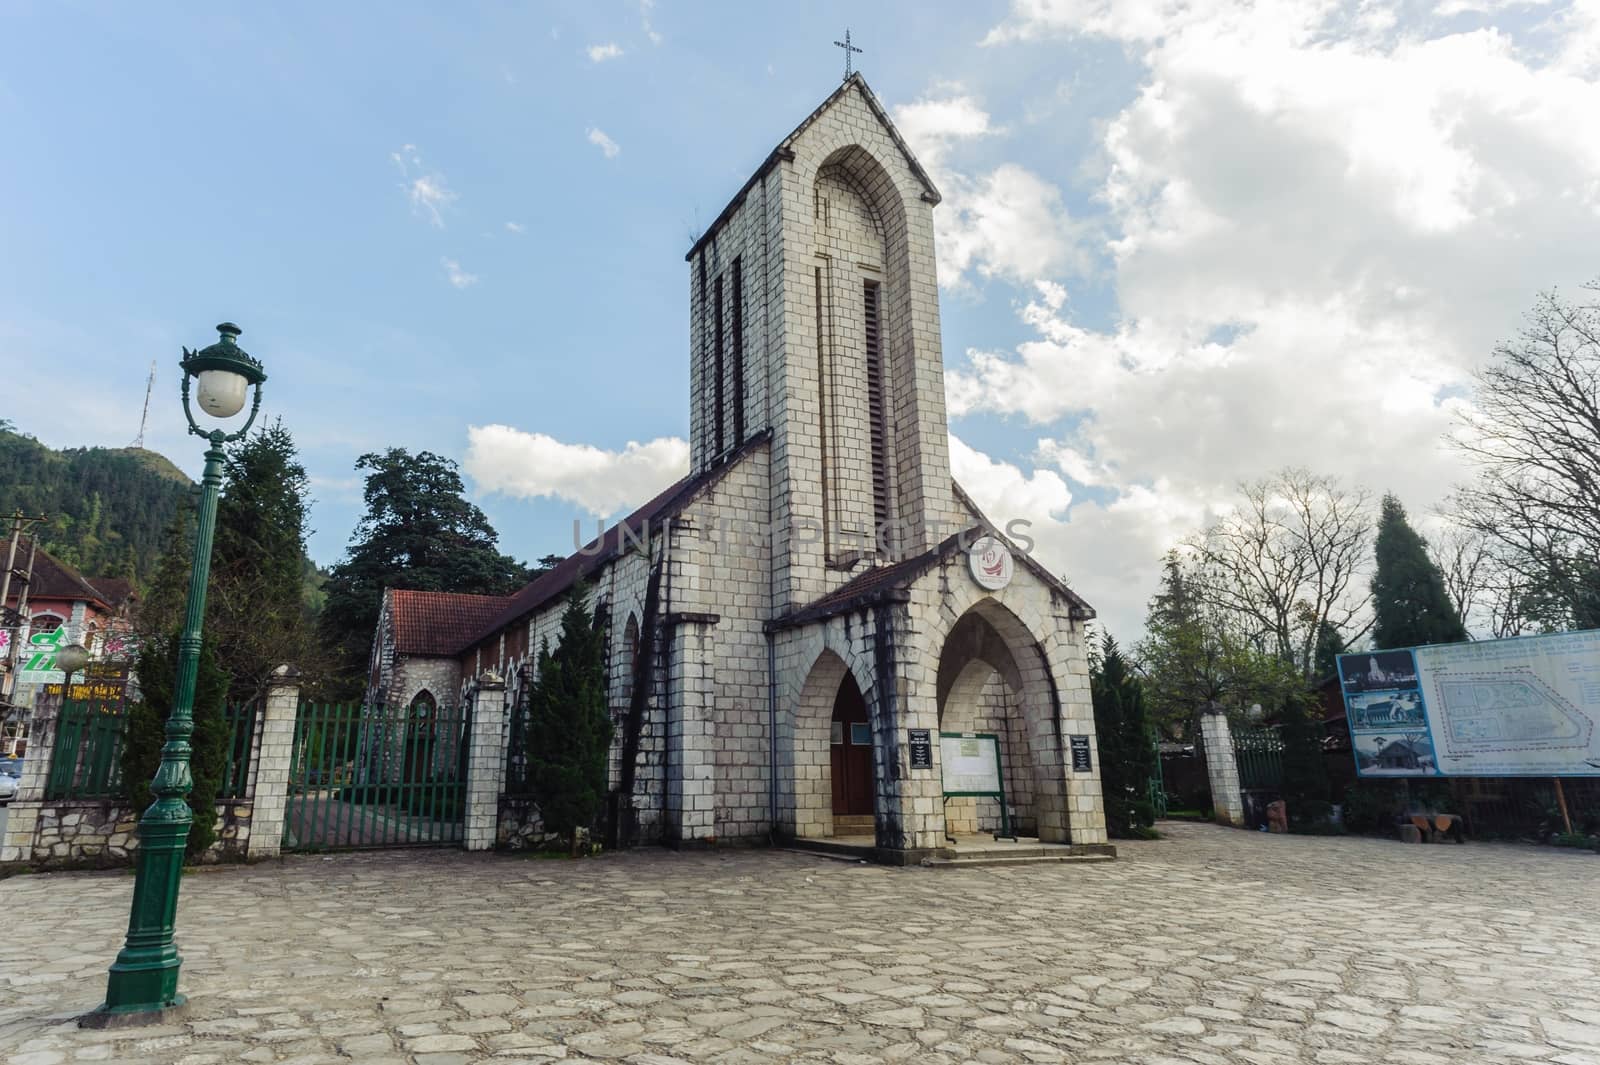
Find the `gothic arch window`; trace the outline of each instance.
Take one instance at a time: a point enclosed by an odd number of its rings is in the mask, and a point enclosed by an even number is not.
[[[32,618],[30,624],[30,631],[34,634],[48,633],[55,632],[63,626],[64,618],[51,613],[39,613]]]

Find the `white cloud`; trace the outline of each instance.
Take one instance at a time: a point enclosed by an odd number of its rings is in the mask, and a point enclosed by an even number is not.
[[[962,93],[960,85],[947,85],[942,96],[930,96],[895,108],[892,118],[945,197],[935,216],[939,277],[947,287],[962,287],[969,271],[981,276],[1021,280],[1078,265],[1078,227],[1069,217],[1058,188],[1019,164],[1007,163],[974,178],[949,165],[949,157],[959,145],[1003,132],[992,125],[990,116],[974,97]]]
[[[448,258],[441,258],[441,264],[445,271],[449,283],[458,289],[464,289],[477,283],[479,279],[477,275],[464,271],[456,260]]]
[[[896,107],[893,112],[893,121],[919,160],[928,168],[937,168],[943,164],[948,150],[953,142],[987,135],[992,132],[989,115],[971,95],[955,95],[942,98],[926,98]]]
[[[598,147],[608,159],[615,158],[620,152],[622,148],[603,131],[597,128],[590,128],[587,132],[587,138],[588,142]]]
[[[391,153],[391,158],[400,171],[404,180],[402,186],[414,212],[426,218],[436,227],[444,228],[443,210],[458,198],[447,186],[443,177],[436,173],[418,173],[422,168],[421,158],[415,146],[407,143],[398,151]]]
[[[1491,346],[1514,333],[1538,289],[1591,277],[1600,230],[1600,92],[1586,34],[1600,25],[1576,7],[1545,24],[1555,43],[1536,47],[1503,30],[1395,23],[1365,7],[1327,3],[1085,2],[1026,0],[990,35],[989,43],[1093,35],[1122,43],[1147,70],[1136,96],[1104,122],[1096,199],[1105,216],[1053,222],[1039,211],[1042,190],[1019,178],[1011,195],[984,194],[1001,169],[967,179],[946,258],[970,274],[1028,278],[1034,292],[1018,312],[1035,335],[1011,351],[976,350],[946,374],[951,412],[1009,415],[1041,427],[1028,482],[1051,470],[1083,489],[1040,548],[1062,551],[1077,585],[1121,633],[1136,633],[1164,548],[1233,495],[1235,483],[1295,463],[1401,497],[1423,514],[1467,473],[1440,441]],[[1092,231],[1111,234],[1100,250],[1117,294],[1110,326],[1087,326],[1070,304],[1059,267]]]
[[[682,438],[660,438],[643,443],[629,442],[622,451],[610,451],[588,445],[563,443],[543,433],[531,433],[503,425],[493,424],[468,428],[469,444],[463,467],[483,491],[501,493],[514,498],[553,498],[571,502],[592,516],[605,518],[629,511],[658,494],[689,472],[689,446]]]
[[[591,45],[586,49],[586,53],[591,62],[596,64],[615,59],[623,55],[623,49],[614,42],[609,42],[602,44]]]
[[[647,37],[653,45],[660,45],[663,41],[663,37],[654,27],[652,23],[652,15],[656,0],[640,0],[641,27]]]
[[[524,224],[512,221],[508,221],[503,224],[506,230],[514,234],[523,234],[525,230]]]

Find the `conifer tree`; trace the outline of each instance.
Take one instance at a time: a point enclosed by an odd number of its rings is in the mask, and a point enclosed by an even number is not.
[[[327,597],[320,621],[326,644],[337,648],[338,667],[357,690],[364,674],[385,587],[495,595],[510,594],[527,580],[527,569],[498,550],[496,533],[481,510],[464,498],[464,485],[454,462],[424,450],[413,455],[401,448],[360,456],[355,468],[368,471],[364,492],[366,510],[353,535],[345,560],[333,567],[323,587]]]
[[[1410,526],[1403,507],[1395,496],[1384,496],[1376,541],[1376,571],[1371,584],[1375,610],[1374,647],[1380,649],[1466,641],[1469,636],[1449,595],[1440,568],[1430,559],[1423,538]]]
[[[591,827],[599,814],[607,786],[607,769],[613,726],[607,709],[605,687],[605,635],[584,603],[584,589],[576,586],[569,596],[562,618],[560,643],[552,653],[547,639],[539,652],[537,679],[528,693],[528,782],[546,830],[568,839],[575,854],[580,841],[579,830]]]
[[[1314,667],[1313,680],[1318,680],[1337,674],[1337,657],[1347,652],[1348,646],[1338,626],[1327,620],[1320,623],[1314,654]]]
[[[320,662],[303,596],[308,480],[291,435],[280,419],[228,449],[224,471],[224,491],[219,503],[208,595],[206,633],[217,649],[218,664],[229,677],[231,699],[241,703],[262,695],[274,669],[285,663],[297,665],[308,678],[320,675]]]
[[[1319,820],[1326,815],[1330,786],[1326,757],[1322,748],[1323,728],[1316,712],[1318,705],[1314,692],[1306,691],[1292,694],[1286,699],[1283,707],[1281,737],[1283,741],[1283,791],[1291,823],[1298,826]]]
[[[130,704],[121,760],[123,784],[135,811],[142,813],[152,800],[149,786],[159,764],[176,682],[178,639],[190,574],[193,540],[193,506],[183,506],[168,525],[166,547],[158,563],[153,583],[139,613],[140,649],[134,668],[140,698]],[[195,815],[186,846],[187,858],[194,861],[216,838],[215,802],[226,763],[228,744],[231,734],[223,711],[230,679],[217,665],[214,641],[208,633],[201,652],[195,687],[190,767],[194,785],[187,802]]]
[[[1113,638],[1107,634],[1091,677],[1091,683],[1105,812],[1109,834],[1118,838],[1144,838],[1154,819],[1154,808],[1149,796],[1149,785],[1155,774],[1154,736],[1147,718],[1142,683],[1134,674]]]

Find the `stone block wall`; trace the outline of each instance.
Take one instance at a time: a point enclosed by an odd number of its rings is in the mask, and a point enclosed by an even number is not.
[[[131,864],[138,847],[137,827],[140,812],[118,800],[63,800],[12,805],[7,834],[29,834],[31,843],[8,847],[3,860],[37,868],[90,865],[114,866]],[[216,810],[218,837],[201,857],[202,864],[245,859],[248,854],[253,808],[248,800],[217,803]]]
[[[45,786],[57,733],[59,706],[46,704],[35,714],[28,756],[24,761],[24,778],[16,798],[9,805],[0,846],[0,865],[43,867],[130,864],[138,848],[137,825],[140,812],[121,799],[45,800]],[[252,735],[251,775],[244,795],[216,804],[217,838],[201,857],[202,863],[243,860],[278,854],[289,768],[289,750],[298,698],[298,673],[281,668]]]

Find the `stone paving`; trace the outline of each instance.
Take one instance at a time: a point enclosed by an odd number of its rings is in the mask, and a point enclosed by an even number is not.
[[[648,1065],[798,1061],[861,1065],[877,1062],[1384,1063],[1443,1065],[1483,1062],[1600,1063],[1600,857],[1512,845],[1408,846],[1386,841],[1287,837],[1173,823],[1168,840],[1123,845],[1119,862],[946,870],[881,868],[790,853],[644,851],[576,863],[432,850],[296,858],[187,876],[179,921],[191,1015],[165,1028],[103,1032],[76,1029],[71,1018],[96,1004],[125,922],[131,877],[117,874],[26,875],[0,883],[0,1051],[14,1065],[262,1062],[466,1063],[601,1059]]]

